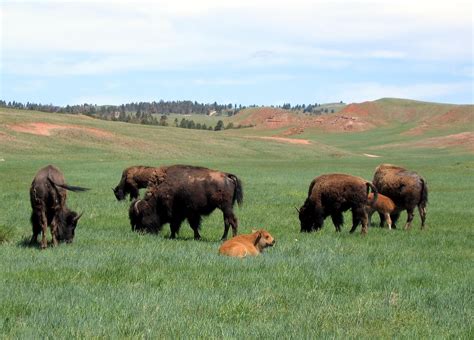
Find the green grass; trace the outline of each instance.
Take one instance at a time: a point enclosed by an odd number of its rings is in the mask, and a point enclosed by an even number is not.
[[[70,116],[7,110],[0,110],[0,171],[2,175],[0,217],[0,271],[0,338],[61,337],[243,338],[388,337],[417,338],[472,338],[473,286],[474,156],[457,150],[385,149],[377,159],[362,156],[374,146],[398,141],[404,126],[394,125],[384,130],[350,134],[309,134],[303,137],[322,144],[294,145],[248,138],[259,130],[212,132],[135,125]],[[244,207],[234,209],[240,221],[240,232],[245,233],[256,227],[267,228],[278,243],[259,257],[239,260],[217,256],[223,229],[222,215],[218,210],[202,222],[201,241],[192,241],[192,230],[184,222],[178,240],[169,240],[169,225],[158,235],[142,235],[131,232],[127,216],[129,202],[117,202],[110,188],[118,183],[123,167],[136,164],[158,165],[188,162],[235,173],[244,182]],[[349,234],[350,214],[346,214],[346,227],[337,235],[329,219],[320,233],[300,234],[296,208],[303,204],[310,181],[316,176],[328,172],[344,172],[371,179],[375,167],[382,162],[400,164],[417,171],[427,179],[430,191],[426,231],[421,231],[418,215],[410,231],[370,228],[367,238]],[[26,245],[31,233],[28,188],[38,168],[52,162],[64,171],[68,183],[93,188],[90,192],[68,194],[68,207],[85,213],[79,224],[74,243],[43,251]],[[112,133],[113,137],[105,139],[71,131],[61,131],[48,137],[12,132],[7,125],[34,121],[98,128]]]

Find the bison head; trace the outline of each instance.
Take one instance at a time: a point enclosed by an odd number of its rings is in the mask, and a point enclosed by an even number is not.
[[[300,232],[310,232],[314,230],[319,230],[323,225],[316,225],[316,221],[319,220],[316,215],[317,215],[315,209],[314,204],[307,199],[302,207],[298,210],[300,223],[301,227]]]
[[[70,243],[73,241],[75,234],[75,230],[77,226],[78,220],[81,218],[82,214],[77,214],[77,213],[66,208],[66,209],[61,212],[59,216],[60,223],[57,229],[57,233],[56,238],[57,236],[58,241],[65,241],[66,243]]]
[[[117,200],[120,201],[125,199],[125,194],[123,188],[122,188],[118,186],[112,189]]]
[[[274,245],[276,241],[275,240],[266,230],[262,229],[261,229],[257,231],[253,230],[254,233],[257,233],[257,237],[255,241],[255,246],[262,250],[267,247],[270,247]]]
[[[155,207],[147,200],[138,199],[133,201],[129,209],[129,217],[132,229],[134,231],[157,232],[160,228],[160,220]]]

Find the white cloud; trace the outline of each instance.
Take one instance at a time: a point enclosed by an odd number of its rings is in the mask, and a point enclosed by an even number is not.
[[[169,69],[218,64],[256,66],[294,64],[345,65],[352,59],[407,59],[470,60],[472,56],[472,6],[469,1],[434,2],[401,0],[396,2],[372,1],[321,1],[299,0],[288,1],[252,0],[230,1],[211,0],[197,1],[167,0],[130,2],[122,1],[82,1],[39,3],[22,2],[18,3],[6,2],[1,4],[2,25],[2,70],[11,73],[40,73],[53,75],[90,74],[142,69]]]

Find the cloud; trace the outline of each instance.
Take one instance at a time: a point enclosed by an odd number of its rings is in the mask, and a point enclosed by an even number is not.
[[[378,1],[315,1],[305,0],[283,1],[255,1],[245,0],[234,2],[211,0],[197,1],[169,0],[137,2],[88,1],[33,3],[2,3],[2,70],[11,73],[43,72],[50,75],[106,73],[142,69],[174,69],[216,64],[261,66],[268,62],[275,65],[300,63],[320,65],[321,61],[340,62],[355,58],[380,59],[406,59],[471,60],[472,56],[471,6],[467,0],[440,4],[426,1],[398,1],[389,5]]]
[[[64,81],[62,97],[82,96],[89,101],[139,100],[140,91],[131,96],[127,81],[133,81],[136,86],[162,86],[159,95],[177,98],[188,96],[245,98],[244,88],[249,87],[251,101],[273,101],[272,97],[287,98],[285,94],[293,91],[297,97],[307,101],[327,99],[359,101],[387,96],[396,96],[432,100],[460,91],[472,101],[467,80],[472,81],[473,65],[472,5],[470,1],[458,0],[443,2],[401,0],[397,1],[361,0],[244,0],[237,1],[205,0],[198,1],[170,0],[145,1],[76,0],[72,1],[13,2],[8,0],[0,3],[1,39],[0,71],[2,75],[1,94],[6,96],[24,91],[26,99],[33,90],[34,82],[27,83],[28,79],[43,79],[45,83],[41,90],[47,101],[60,102],[66,99],[55,99],[55,94],[46,94],[53,81]],[[72,93],[74,84],[91,81],[106,85],[78,94]],[[18,82],[15,88],[2,79]],[[291,85],[284,87],[286,79]]]

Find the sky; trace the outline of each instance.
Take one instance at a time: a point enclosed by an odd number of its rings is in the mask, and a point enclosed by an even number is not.
[[[473,34],[473,6],[470,0],[432,1],[310,0],[217,0],[97,1],[2,1],[0,5],[0,100],[62,105],[83,104],[117,104],[142,101],[189,100],[207,103],[266,105],[325,103],[342,101],[348,103],[391,97],[460,104],[472,104],[474,95]]]

